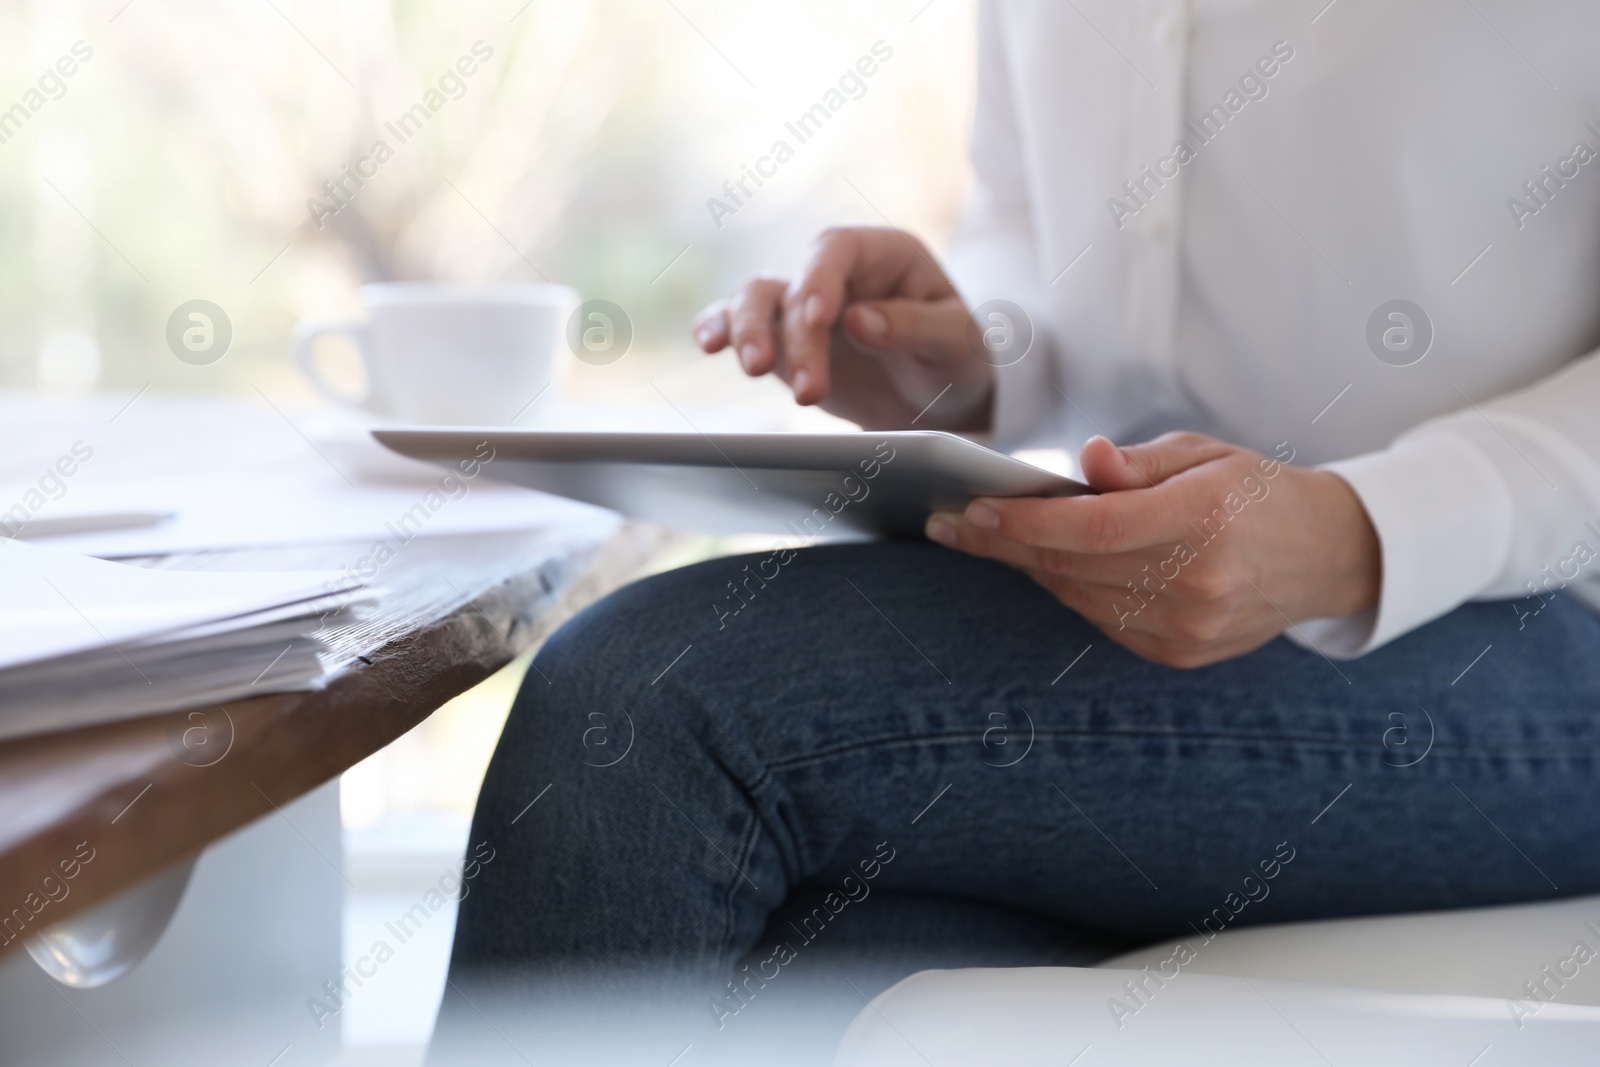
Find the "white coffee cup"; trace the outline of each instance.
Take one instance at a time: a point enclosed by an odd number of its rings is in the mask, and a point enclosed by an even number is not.
[[[399,421],[435,424],[476,425],[510,424],[560,376],[565,364],[565,326],[579,299],[574,290],[562,285],[506,284],[469,288],[430,283],[388,283],[362,286],[361,299],[367,318],[362,322],[304,320],[295,328],[294,351],[300,369],[317,389],[332,400]],[[360,353],[367,385],[363,395],[351,395],[324,378],[314,357],[317,339],[330,335],[348,336]]]

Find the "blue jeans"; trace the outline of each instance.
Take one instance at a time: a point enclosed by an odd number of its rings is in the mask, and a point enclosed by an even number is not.
[[[1238,926],[1350,915],[1486,905],[1600,891],[1600,621],[1566,597],[1522,621],[1508,603],[1471,604],[1356,661],[1335,663],[1282,639],[1232,661],[1192,671],[1159,667],[1126,652],[1015,570],[926,544],[889,542],[717,560],[640,581],[586,610],[547,642],[516,701],[484,785],[471,833],[496,849],[463,901],[439,1032],[503,1029],[563,997],[605,1035],[605,1005],[642,975],[673,991],[693,1017],[659,1040],[663,1066],[687,1038],[710,1046],[726,1032],[762,1033],[764,1006],[809,989],[808,1009],[831,1040],[875,993],[919,968],[1088,963],[1129,947]]]

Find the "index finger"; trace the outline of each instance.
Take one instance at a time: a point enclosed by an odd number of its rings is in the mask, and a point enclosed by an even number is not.
[[[831,332],[849,302],[864,299],[903,298],[933,301],[958,294],[920,240],[900,230],[877,227],[854,227],[826,230],[818,241],[806,268],[784,296],[784,349],[789,362],[790,382],[799,403],[814,403],[826,397],[831,384],[829,360]]]
[[[729,303],[726,299],[715,301],[700,312],[694,321],[692,334],[695,340],[707,354],[713,354],[726,347],[730,338],[730,326],[728,313]]]
[[[1183,486],[1164,482],[1153,487],[1063,498],[979,498],[969,505],[966,514],[968,522],[1022,544],[1088,554],[1120,553],[1203,537],[1188,518],[1193,508],[1184,504],[1189,494]]]
[[[783,333],[790,384],[797,402],[804,404],[814,403],[827,396],[830,386],[829,350],[831,329],[845,307],[847,287],[861,257],[862,248],[859,235],[849,230],[825,232],[807,267],[784,295]]]

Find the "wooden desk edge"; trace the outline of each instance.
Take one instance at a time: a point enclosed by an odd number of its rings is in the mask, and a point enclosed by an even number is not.
[[[188,712],[174,712],[0,744],[0,781],[7,764],[55,762],[66,775],[79,754],[167,749],[151,771],[108,776],[103,788],[64,817],[0,853],[0,955],[16,949],[26,935],[80,913],[203,849],[206,845],[291,802],[398,738],[450,699],[477,684],[542,639],[578,610],[624,583],[677,535],[649,525],[629,523],[596,550],[583,573],[553,597],[544,590],[542,566],[510,579],[450,615],[386,645],[370,656],[370,665],[345,673],[320,691],[270,695],[226,704],[234,735],[225,756],[206,767],[183,761],[167,742],[175,725],[181,730]]]

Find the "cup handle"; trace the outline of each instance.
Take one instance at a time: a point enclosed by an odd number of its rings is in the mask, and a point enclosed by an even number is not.
[[[315,388],[327,398],[342,405],[369,410],[377,410],[378,390],[374,364],[370,351],[371,340],[367,325],[357,322],[318,320],[302,320],[295,328],[293,338],[294,355],[300,371]],[[327,381],[318,369],[314,358],[316,342],[323,336],[346,336],[354,344],[360,357],[366,384],[365,395],[353,395],[337,388]]]

